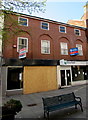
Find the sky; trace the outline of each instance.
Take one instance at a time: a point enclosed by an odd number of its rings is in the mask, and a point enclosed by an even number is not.
[[[31,15],[44,18],[47,19],[53,20],[56,21],[65,23],[69,20],[72,19],[76,20],[80,20],[84,12],[84,8],[83,7],[86,3],[88,1],[84,0],[47,0],[45,9],[46,9],[45,13],[40,12],[38,13],[32,13]]]

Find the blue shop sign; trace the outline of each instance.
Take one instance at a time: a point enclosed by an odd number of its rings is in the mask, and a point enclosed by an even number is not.
[[[78,55],[78,48],[71,48],[70,50],[70,54],[71,56],[76,55]]]

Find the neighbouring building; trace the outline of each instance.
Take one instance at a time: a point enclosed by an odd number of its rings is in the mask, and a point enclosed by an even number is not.
[[[3,37],[4,42],[3,43],[3,48],[2,52],[3,54],[4,62],[2,66],[3,75],[2,76],[2,81],[3,95],[8,95],[20,93],[26,94],[44,91],[59,89],[61,87],[74,86],[72,85],[85,84],[88,80],[88,57],[87,53],[88,47],[88,21],[86,17],[85,21],[86,25],[82,25],[77,24],[72,25],[68,22],[69,23],[64,23],[47,19],[42,18],[23,14],[15,13],[9,13],[5,12],[4,15],[4,29],[7,31]]]
[[[88,3],[87,1],[85,6],[84,4],[84,13],[80,20],[68,20],[68,22],[66,23],[73,25],[81,26],[82,27],[86,27],[87,25],[86,21],[88,18]]]

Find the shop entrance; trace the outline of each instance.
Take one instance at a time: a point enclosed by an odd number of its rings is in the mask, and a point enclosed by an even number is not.
[[[71,75],[70,70],[60,70],[61,76],[61,86],[66,86],[71,85]]]
[[[23,88],[23,68],[17,68],[11,67],[13,68],[8,68],[8,72],[7,83],[7,90],[19,89]]]

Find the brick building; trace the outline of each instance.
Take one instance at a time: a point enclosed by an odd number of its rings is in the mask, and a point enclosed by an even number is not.
[[[81,26],[82,27],[86,27],[87,26],[87,22],[86,21],[88,18],[88,2],[85,2],[87,3],[83,6],[84,10],[84,13],[80,20],[68,20],[68,22],[66,23],[73,25]]]
[[[6,13],[4,19],[4,27],[7,31],[7,32],[3,38],[4,39],[3,52],[2,50],[4,60],[3,67],[2,66],[3,74],[2,79],[3,95],[8,95],[17,93],[21,93],[25,94],[44,91],[52,90],[57,89],[60,87],[66,87],[78,84],[83,84],[87,82],[88,78],[88,57],[87,53],[88,39],[87,33],[88,35],[88,29],[87,31],[88,26],[74,25],[69,24],[71,23],[63,23],[56,21],[51,20],[23,14],[13,13],[12,14]],[[86,25],[88,25],[88,21],[86,18]],[[21,55],[21,60],[20,58]]]

